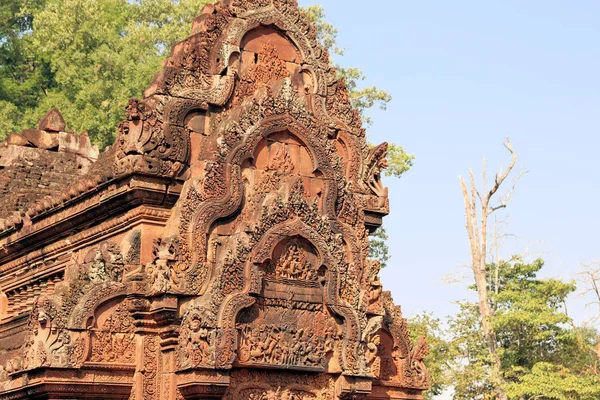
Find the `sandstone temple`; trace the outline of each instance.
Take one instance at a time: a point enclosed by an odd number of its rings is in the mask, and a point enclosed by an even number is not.
[[[140,100],[130,100],[114,144],[100,154],[86,134],[69,133],[58,110],[49,111],[37,128],[11,134],[0,146],[0,399],[248,400],[421,399],[430,382],[423,360],[428,350],[424,339],[411,341],[405,318],[379,280],[380,263],[368,259],[369,237],[389,211],[387,192],[380,179],[386,164],[387,144],[371,147],[366,140],[359,113],[352,107],[344,81],[339,79],[312,26],[293,0],[225,0],[205,8],[193,24],[192,35],[177,45]]]

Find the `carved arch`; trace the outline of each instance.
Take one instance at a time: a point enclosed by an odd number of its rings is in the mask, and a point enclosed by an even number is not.
[[[262,263],[271,257],[272,252],[276,245],[286,238],[300,236],[312,244],[322,258],[322,264],[327,268],[326,279],[326,305],[333,314],[343,319],[345,323],[345,340],[342,351],[343,358],[342,363],[345,370],[354,371],[356,367],[356,360],[352,358],[350,354],[356,354],[356,349],[361,340],[360,333],[360,323],[356,311],[343,303],[339,297],[339,278],[336,262],[331,256],[331,250],[324,239],[313,229],[298,218],[288,222],[280,224],[267,231],[257,243],[248,258],[245,268],[246,284],[242,291],[230,296],[225,301],[218,314],[219,327],[223,333],[221,346],[226,346],[230,348],[237,348],[236,321],[237,317],[242,310],[254,305],[256,298],[248,294],[252,291],[256,291],[262,284],[262,275],[255,266]],[[235,354],[230,353],[230,358],[221,367],[233,364]]]
[[[338,142],[343,145],[346,156],[345,163],[346,163],[344,172],[347,179],[355,184],[359,184],[360,168],[360,154],[357,148],[357,144],[356,139],[346,132],[342,130],[338,132],[337,138]]]
[[[225,71],[228,66],[231,55],[236,53],[240,53],[243,39],[248,33],[262,26],[272,26],[283,33],[288,40],[298,49],[302,57],[305,62],[314,58],[314,51],[310,41],[293,22],[288,19],[277,10],[271,7],[267,7],[262,9],[249,12],[242,13],[242,15],[247,14],[247,18],[233,20],[225,30],[226,34],[222,35],[213,48],[211,55],[211,70],[213,74],[218,75]]]
[[[276,132],[287,130],[298,138],[305,145],[313,161],[313,167],[315,171],[320,171],[326,179],[327,184],[324,205],[326,214],[335,216],[335,201],[337,197],[337,187],[334,182],[335,173],[328,161],[328,157],[323,146],[307,128],[290,115],[288,113],[271,117],[264,120],[253,129],[246,139],[240,142],[230,153],[224,163],[224,182],[230,182],[231,191],[216,199],[210,199],[204,202],[196,211],[191,221],[188,243],[193,243],[193,262],[206,262],[207,236],[211,226],[218,220],[232,215],[242,206],[244,195],[244,187],[240,167],[246,159],[251,159],[257,146],[261,140]]]
[[[294,220],[281,224],[270,229],[261,239],[250,254],[248,261],[249,264],[262,264],[271,258],[272,253],[276,246],[283,238],[302,237],[313,245],[317,252],[319,257],[319,264],[325,266],[330,270],[335,269],[334,259],[330,256],[331,252],[325,240],[319,234],[306,224],[300,218],[295,218]]]
[[[118,282],[108,282],[108,283],[94,287],[79,300],[73,309],[68,320],[68,328],[75,330],[84,330],[88,328],[93,320],[95,311],[104,304],[114,299],[123,298],[127,295],[128,288],[125,284]]]
[[[266,139],[272,134],[283,131],[288,131],[299,139],[306,147],[313,162],[313,169],[322,173],[327,183],[324,199],[324,213],[331,216],[335,215],[335,204],[338,194],[337,186],[335,183],[335,172],[329,161],[330,156],[326,153],[324,142],[326,138],[317,136],[305,125],[288,113],[283,114],[269,117],[262,120],[246,139],[241,142],[231,151],[231,155],[227,158],[227,162],[238,165],[243,165],[245,161],[252,158],[256,148],[262,139]]]

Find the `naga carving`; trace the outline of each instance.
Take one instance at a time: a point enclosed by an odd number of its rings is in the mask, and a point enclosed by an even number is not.
[[[389,211],[388,192],[380,179],[387,164],[387,144],[369,147],[358,111],[352,107],[345,81],[339,78],[312,25],[293,0],[225,0],[206,6],[192,27],[192,35],[177,45],[140,100],[130,100],[115,142],[90,168],[90,173],[67,200],[39,217],[45,247],[19,261],[25,266],[30,259],[52,268],[51,288],[40,287],[36,302],[31,301],[25,340],[5,365],[4,388],[20,394],[10,397],[0,390],[0,398],[27,398],[33,387],[59,397],[112,398],[137,400],[188,399],[266,400],[387,399],[421,398],[430,381],[424,362],[428,347],[423,339],[412,343],[405,320],[379,279],[380,263],[368,259],[370,234]],[[38,228],[34,220],[20,240]],[[44,379],[47,373],[61,383]],[[64,230],[50,234],[48,227]]]

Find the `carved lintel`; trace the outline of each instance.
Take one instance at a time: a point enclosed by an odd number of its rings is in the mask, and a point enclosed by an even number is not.
[[[185,400],[222,399],[226,392],[230,384],[230,378],[227,374],[217,371],[211,371],[197,370],[195,371],[188,371],[178,374],[178,390],[183,396]]]
[[[44,368],[22,374],[16,381],[22,384],[13,389],[0,391],[0,400],[23,400],[35,398],[60,399],[72,399],[70,398],[120,400],[128,398],[132,390],[134,369],[114,369],[110,371],[84,367],[80,369],[62,369]]]
[[[370,379],[366,378],[361,378],[342,375],[339,379],[337,383],[337,388],[340,400],[360,400],[367,399],[367,396],[371,393],[372,389],[372,383]]]

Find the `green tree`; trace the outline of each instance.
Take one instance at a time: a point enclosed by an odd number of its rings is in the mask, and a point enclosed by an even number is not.
[[[366,87],[362,87],[360,83],[365,81],[366,77],[361,69],[353,67],[344,67],[336,64],[338,76],[345,79],[349,92],[350,99],[354,107],[357,108],[366,124],[370,125],[372,121],[366,112],[376,106],[385,111],[392,97],[387,91],[380,89],[375,86]],[[323,7],[319,5],[315,5],[303,8],[308,17],[318,28],[318,38],[325,47],[334,55],[343,56],[343,50],[337,45],[337,36],[338,30],[332,25],[326,21],[326,14]],[[386,176],[400,177],[412,167],[415,157],[407,152],[399,145],[391,143],[389,147],[388,155],[389,167],[386,172]],[[382,266],[386,263],[382,261]],[[384,261],[388,261],[387,257]]]
[[[426,312],[419,315],[414,316],[408,319],[408,324],[412,340],[414,342],[424,335],[430,348],[430,353],[426,356],[425,361],[430,374],[431,384],[431,389],[425,393],[425,399],[429,400],[442,393],[451,383],[448,375],[446,371],[448,366],[450,351],[450,347],[449,343],[446,339],[445,330],[442,321],[438,318],[434,317],[433,313]]]
[[[210,0],[140,0],[136,1],[118,0],[40,0],[36,2],[15,1],[2,5],[0,12],[15,15],[15,22],[2,30],[2,67],[0,71],[0,135],[35,125],[48,109],[55,107],[60,109],[73,130],[79,131],[88,130],[92,139],[98,144],[105,145],[113,142],[117,124],[123,119],[124,109],[130,97],[139,96],[160,68],[172,45],[188,36],[192,21]]]
[[[545,263],[540,259],[527,264],[519,256],[508,262],[487,265],[488,274],[494,274],[498,266],[498,284],[491,284],[489,288],[491,304],[495,311],[491,322],[496,333],[498,353],[500,358],[502,379],[506,382],[505,392],[510,399],[546,399],[551,400],[574,399],[597,399],[600,395],[600,377],[595,371],[596,357],[590,349],[598,342],[597,334],[592,330],[587,330],[584,334],[573,326],[563,307],[569,294],[575,290],[575,285],[556,279],[541,279],[537,276]],[[455,390],[454,398],[463,400],[496,398],[491,395],[497,382],[490,381],[492,362],[482,330],[478,304],[465,302],[460,304],[460,312],[449,320],[451,336],[449,374]]]
[[[33,16],[32,12],[38,10],[43,5],[43,0],[32,0],[28,2],[21,0],[5,0],[0,3],[0,140],[8,133],[17,130],[22,122],[22,110],[35,107],[40,98],[45,95],[45,92],[53,83],[48,62],[42,58],[38,57],[27,50],[32,29]],[[26,3],[30,12],[21,12]]]
[[[379,227],[375,232],[371,234],[370,239],[369,257],[376,260],[380,262],[382,268],[385,268],[390,258],[389,249],[387,242],[389,238],[386,231],[384,227]]]

